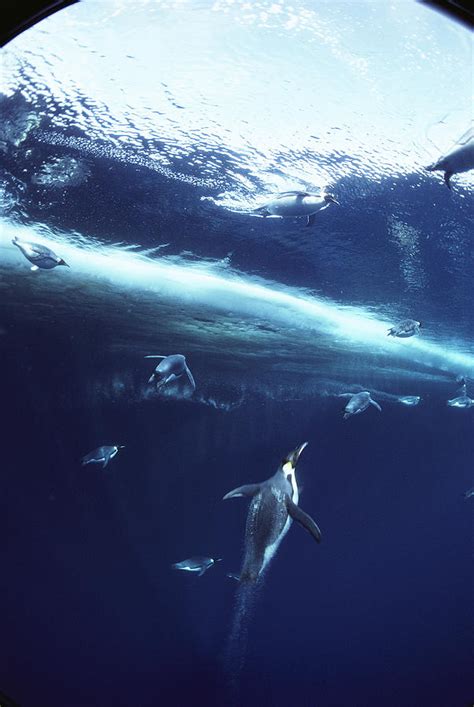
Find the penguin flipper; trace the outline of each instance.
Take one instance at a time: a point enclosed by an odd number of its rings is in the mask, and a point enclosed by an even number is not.
[[[185,367],[185,372],[188,377],[190,383],[194,391],[196,388],[196,386],[195,381],[191,372],[188,366],[186,364]]]
[[[306,226],[309,227],[315,224],[315,214],[310,214],[309,216],[308,214]]]
[[[143,358],[158,358],[162,359],[167,358],[166,356],[162,355],[147,355]]]
[[[345,398],[349,398],[353,397],[354,393],[339,393],[337,397]]]
[[[200,577],[205,573],[208,568],[206,567],[205,567],[198,572],[198,577]]]
[[[375,401],[371,399],[370,399],[369,403],[372,405],[381,412],[382,410],[381,406]]]
[[[156,386],[158,390],[162,387],[172,382],[178,378],[174,373],[172,373],[165,378],[158,380]]]
[[[453,172],[449,171],[445,171],[444,176],[444,180],[447,187],[451,190],[451,188],[450,179],[453,174]]]
[[[223,498],[223,500],[227,500],[231,498],[240,497],[252,497],[256,495],[260,490],[260,484],[249,484],[237,488],[226,494]]]
[[[321,531],[313,519],[300,508],[287,496],[286,499],[286,507],[289,514],[292,518],[305,528],[319,544],[321,540]]]

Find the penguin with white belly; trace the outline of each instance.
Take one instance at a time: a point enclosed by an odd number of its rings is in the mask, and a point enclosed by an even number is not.
[[[467,143],[456,148],[450,152],[433,164],[426,167],[427,171],[435,171],[439,170],[444,172],[444,180],[447,187],[451,189],[450,179],[454,174],[461,173],[474,169],[474,136]]]
[[[242,569],[239,576],[230,575],[242,583],[255,584],[262,575],[294,520],[301,524],[319,544],[321,537],[321,532],[313,519],[298,507],[299,491],[295,473],[297,463],[302,452],[307,445],[306,441],[286,456],[282,461],[275,474],[264,482],[246,485],[235,489],[225,495],[223,500],[238,497],[247,497],[251,499],[247,518],[245,540],[245,551]]]
[[[314,224],[316,214],[325,209],[333,203],[339,205],[339,203],[332,195],[327,193],[321,194],[313,194],[301,191],[287,191],[279,194],[274,198],[263,205],[255,209],[253,212],[263,217],[272,216],[277,216],[281,218],[306,217],[307,221],[306,225],[310,226]]]

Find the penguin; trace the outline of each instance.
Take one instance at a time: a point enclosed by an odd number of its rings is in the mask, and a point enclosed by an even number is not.
[[[179,378],[184,374],[187,376],[193,391],[197,388],[194,379],[190,370],[186,363],[185,356],[180,354],[168,355],[170,356],[156,355],[148,355],[144,358],[158,358],[162,359],[150,377],[148,383],[156,383],[157,389]]]
[[[455,398],[451,399],[447,401],[447,405],[451,407],[465,409],[472,407],[474,404],[474,400],[469,397],[465,391],[461,395]]]
[[[124,448],[124,445],[112,445],[100,446],[89,453],[82,458],[82,466],[92,463],[101,464],[104,469],[110,460],[115,457],[119,450]]]
[[[371,405],[377,408],[381,413],[382,409],[378,403],[372,399],[369,392],[364,391],[357,393],[343,393],[338,396],[339,397],[351,398],[345,407],[344,421],[345,420],[352,416],[363,412]]]
[[[400,403],[406,406],[414,406],[418,405],[422,397],[418,396],[401,396],[396,400]]]
[[[198,556],[194,556],[187,559],[173,564],[171,569],[186,571],[196,573],[200,577],[217,562],[221,562],[223,558],[217,558],[215,559],[207,557]]]
[[[466,172],[474,168],[474,138],[472,138],[465,144],[457,147],[436,162],[424,168],[429,171],[434,171],[439,170],[444,171],[444,180],[447,187],[451,189],[450,179],[453,174]]]
[[[299,522],[319,544],[321,537],[321,531],[313,519],[298,507],[299,491],[295,473],[297,463],[302,452],[308,443],[304,442],[284,458],[274,475],[265,481],[239,487],[224,495],[223,500],[239,497],[251,498],[246,525],[244,560],[240,575],[228,575],[243,583],[254,584],[258,582],[287,532],[293,520]]]
[[[474,497],[474,487],[473,487],[465,491],[463,495],[465,499],[468,499]]]
[[[396,325],[390,328],[387,332],[387,336],[393,336],[399,338],[407,338],[417,334],[422,326],[421,322],[411,319],[407,319],[400,322]]]
[[[12,243],[17,246],[26,258],[33,264],[31,268],[32,271],[36,271],[39,269],[52,269],[58,266],[69,266],[63,259],[56,255],[53,251],[41,244],[21,240],[16,237],[12,239]]]
[[[315,214],[325,209],[332,203],[340,205],[338,201],[330,194],[326,193],[322,194],[311,194],[307,192],[299,191],[287,191],[279,194],[273,199],[260,207],[254,209],[254,213],[263,217],[272,216],[278,216],[282,218],[307,216],[307,226],[313,225],[315,221]]]

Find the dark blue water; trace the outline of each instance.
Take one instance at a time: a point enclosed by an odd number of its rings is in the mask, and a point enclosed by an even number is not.
[[[282,454],[300,440],[311,440],[298,475],[304,487],[300,504],[316,518],[324,535],[318,548],[299,526],[292,527],[268,573],[250,624],[245,666],[240,677],[240,704],[287,704],[288,700],[307,705],[468,705],[471,694],[472,636],[472,510],[460,493],[471,484],[472,420],[466,416],[453,417],[449,409],[407,416],[400,408],[367,425],[347,425],[317,404],[247,404],[230,413],[170,403],[142,408],[112,405],[65,412],[48,405],[49,389],[62,378],[53,374],[32,386],[15,368],[6,384],[1,512],[3,582],[2,685],[24,705],[81,705],[229,704],[223,655],[230,627],[235,587],[222,570],[238,570],[246,501],[222,502],[221,497],[234,486],[270,475]],[[128,445],[106,473],[84,471],[77,462],[85,447],[114,438]],[[171,572],[170,563],[197,550],[225,559],[200,579]],[[82,369],[77,359],[72,374],[80,377]]]
[[[88,39],[83,5],[72,12],[55,49],[49,56],[51,29],[12,50],[1,110],[0,336],[2,404],[0,490],[0,705],[9,704],[2,692],[23,707],[287,706],[322,707],[468,707],[474,699],[473,530],[473,499],[462,496],[473,485],[474,409],[454,409],[445,403],[457,393],[456,375],[463,372],[474,397],[473,176],[453,177],[453,191],[423,169],[419,145],[393,139],[394,148],[364,152],[373,117],[369,110],[366,134],[349,131],[352,150],[334,146],[347,118],[335,110],[331,133],[319,132],[327,152],[298,146],[298,129],[272,152],[253,137],[261,116],[250,111],[252,90],[244,80],[235,83],[235,110],[249,110],[246,150],[213,139],[226,124],[208,125],[202,135],[183,128],[196,106],[181,106],[187,75],[168,88],[157,61],[149,85],[164,87],[168,107],[148,113],[127,93],[128,121],[93,100],[96,80],[106,94],[110,74],[89,71],[90,86],[68,82],[66,51],[73,47],[86,69],[118,50],[105,33],[101,52],[83,50]],[[248,500],[221,500],[234,487],[269,478],[287,452],[309,441],[297,467],[301,507],[315,519],[323,532],[320,546],[295,522],[245,611],[239,586],[225,574],[240,572]],[[288,174],[289,186],[307,183],[321,167],[341,205],[320,213],[313,229],[300,220],[257,219],[248,210]],[[161,395],[145,384],[154,366],[145,354],[185,353],[198,385],[193,396]],[[345,12],[341,4],[304,20],[336,57],[351,66],[359,34],[332,35]],[[267,51],[275,58],[297,44],[296,68],[315,47],[305,36],[269,26],[268,45],[259,56],[251,30],[241,53],[264,72]],[[20,230],[23,237],[46,239],[72,266],[33,274],[10,240]],[[344,421],[340,391],[368,389],[383,407]],[[388,349],[385,324],[413,315],[424,321],[420,338]],[[219,114],[213,84],[205,85],[205,69],[222,70],[201,46],[195,64],[209,118]],[[201,577],[171,570],[171,564],[195,554],[224,559]],[[104,443],[126,445],[105,469],[79,464],[85,453]],[[309,104],[312,124],[300,123],[314,134],[326,118]],[[137,62],[127,88],[144,85],[143,66]],[[157,9],[142,7],[137,16],[155,27]],[[397,404],[399,395],[421,395],[418,407]],[[403,38],[409,18],[401,11],[395,23]],[[127,41],[138,56],[141,50],[132,25]],[[422,20],[435,35],[439,27],[418,8]],[[344,36],[354,42],[353,54],[343,52]],[[408,86],[407,103],[424,99]],[[219,277],[220,291],[199,276]],[[368,12],[385,26],[385,10]],[[445,52],[457,56],[449,31]],[[210,25],[199,11],[188,21]],[[232,56],[231,67],[240,70],[239,56]],[[417,153],[409,169],[402,161]]]

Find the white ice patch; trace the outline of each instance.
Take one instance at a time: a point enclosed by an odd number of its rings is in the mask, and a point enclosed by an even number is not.
[[[160,303],[168,302],[174,306],[198,306],[217,321],[220,314],[237,316],[252,321],[257,319],[275,327],[283,343],[285,339],[285,329],[301,330],[306,354],[311,352],[311,346],[380,357],[380,368],[395,360],[402,361],[406,367],[421,366],[474,377],[474,355],[471,343],[428,339],[426,334],[407,340],[397,340],[385,335],[392,322],[378,317],[375,312],[361,307],[345,306],[298,288],[293,288],[230,270],[223,271],[208,263],[195,264],[164,257],[155,259],[115,246],[104,246],[82,238],[81,246],[65,236],[48,237],[46,230],[37,232],[32,228],[13,225],[5,220],[0,222],[0,267],[13,268],[28,277],[23,258],[11,242],[13,237],[39,242],[51,248],[70,264],[70,269],[46,274],[42,281],[44,288],[48,288],[48,278],[62,277],[69,286],[81,280],[98,289],[109,285],[138,292],[144,301]],[[236,337],[248,337],[249,331],[245,329],[233,332]]]

